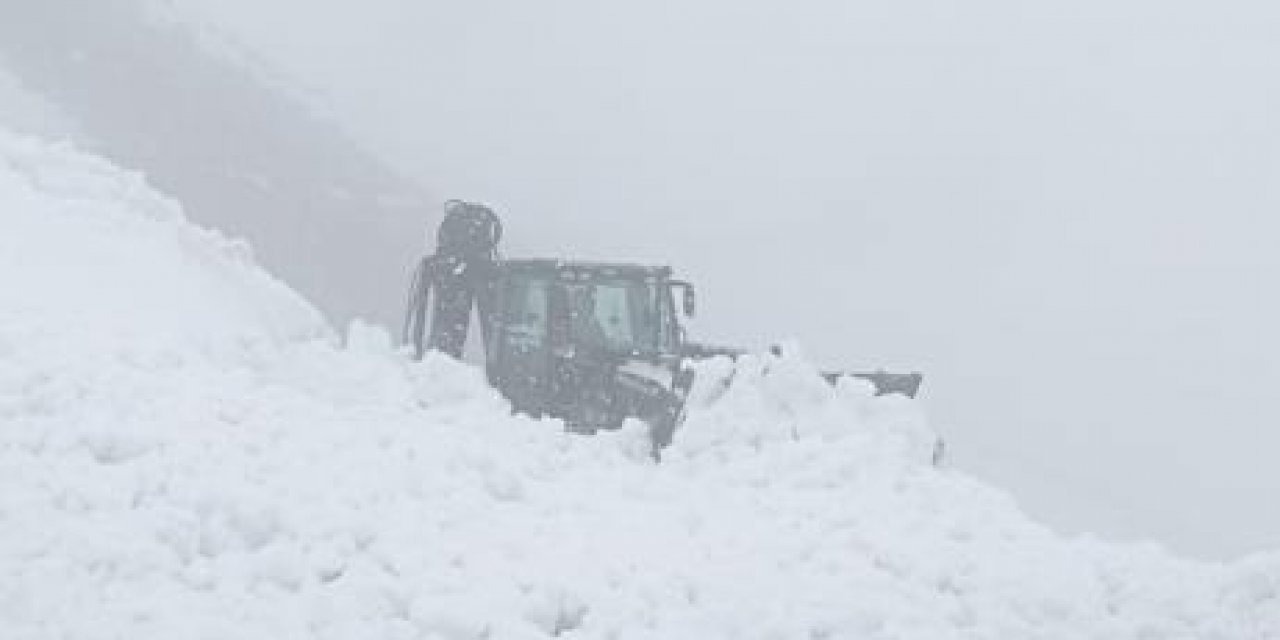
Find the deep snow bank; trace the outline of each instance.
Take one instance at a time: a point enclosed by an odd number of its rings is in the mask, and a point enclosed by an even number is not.
[[[0,629],[4,638],[781,638],[1280,638],[1280,560],[1264,557],[1231,567],[1180,562],[1153,548],[1064,540],[1023,517],[1005,495],[928,462],[933,438],[913,402],[873,398],[856,383],[830,390],[798,359],[710,363],[732,384],[700,386],[688,423],[662,465],[653,465],[637,429],[590,439],[566,435],[553,423],[512,418],[474,370],[439,358],[413,365],[393,350],[384,334],[356,325],[342,348],[309,305],[253,265],[244,246],[186,224],[173,204],[99,160],[0,134],[0,552]]]

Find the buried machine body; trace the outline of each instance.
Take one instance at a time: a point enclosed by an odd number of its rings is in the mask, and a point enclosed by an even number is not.
[[[629,417],[646,422],[656,452],[669,443],[684,414],[685,403],[694,378],[690,361],[719,356],[738,357],[746,350],[708,346],[690,341],[681,320],[695,314],[696,296],[693,284],[674,278],[671,267],[615,263],[574,262],[555,259],[502,259],[496,250],[502,234],[502,223],[490,209],[479,204],[451,201],[437,235],[437,251],[423,259],[413,277],[404,336],[420,357],[429,349],[461,358],[474,309],[478,308],[488,380],[523,414],[561,418],[573,431],[588,432],[619,427]],[[871,381],[879,394],[916,395],[923,379],[920,373],[823,373],[832,383],[846,375]]]

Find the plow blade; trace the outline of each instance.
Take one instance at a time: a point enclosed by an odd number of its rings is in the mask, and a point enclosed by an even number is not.
[[[912,398],[916,398],[923,381],[923,375],[917,372],[909,373],[899,373],[877,372],[868,373],[850,372],[825,372],[821,375],[830,383],[834,385],[843,377],[850,377],[870,381],[875,387],[877,396],[897,394]]]
[[[911,398],[916,398],[923,383],[923,374],[918,372],[906,373],[892,373],[883,371],[869,372],[821,372],[822,377],[834,386],[842,377],[851,377],[869,381],[873,384],[879,396],[899,394]],[[695,359],[700,359],[721,356],[735,359],[750,352],[741,348],[710,345],[698,343],[689,343],[684,346],[684,354]],[[778,357],[783,356],[783,349],[779,344],[768,349],[771,354]]]

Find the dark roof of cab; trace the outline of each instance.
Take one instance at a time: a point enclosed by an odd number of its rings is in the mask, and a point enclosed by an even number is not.
[[[569,277],[593,277],[654,278],[665,279],[671,277],[672,269],[668,266],[605,262],[571,261],[552,259],[518,259],[501,261],[501,268],[512,271],[555,273]]]

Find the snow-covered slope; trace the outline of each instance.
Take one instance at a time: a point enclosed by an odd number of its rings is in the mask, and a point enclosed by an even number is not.
[[[1023,517],[1005,495],[929,462],[931,436],[915,405],[902,399],[875,399],[857,384],[831,390],[800,360],[757,359],[738,364],[730,387],[701,389],[688,423],[662,465],[651,463],[637,428],[591,439],[565,435],[556,424],[512,417],[475,370],[440,358],[411,364],[380,331],[355,324],[341,342],[304,300],[254,266],[243,245],[185,223],[175,204],[150,191],[140,178],[66,149],[0,133],[0,540],[0,629],[4,638],[679,638],[1280,638],[1280,558],[1268,555],[1230,566],[1180,562],[1157,549],[1063,539]]]
[[[438,200],[376,158],[332,120],[316,113],[289,85],[260,65],[242,66],[247,58],[231,59],[228,46],[213,50],[214,38],[150,14],[139,0],[42,0],[38,2],[0,2],[0,102],[11,97],[6,84],[29,88],[26,104],[0,103],[0,123],[16,122],[23,130],[45,135],[51,126],[34,127],[51,111],[74,130],[74,140],[122,166],[146,172],[149,181],[182,200],[191,219],[251,239],[260,259],[329,316],[344,323],[359,315],[390,325],[398,320],[406,274],[422,251],[423,233],[438,212]]]

